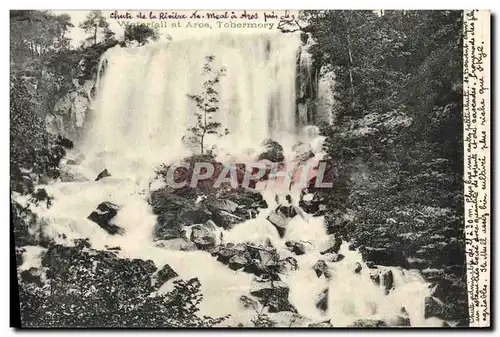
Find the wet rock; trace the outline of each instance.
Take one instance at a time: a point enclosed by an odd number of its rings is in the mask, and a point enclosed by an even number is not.
[[[322,311],[325,312],[328,310],[328,299],[329,289],[327,288],[321,293],[320,293],[316,300],[316,307]]]
[[[298,142],[292,146],[292,150],[294,151],[295,156],[294,156],[296,161],[302,162],[314,157],[315,156],[309,144],[304,143],[300,141]]]
[[[313,328],[332,328],[333,326],[330,321],[323,321],[325,322],[312,323],[308,325],[308,327]]]
[[[115,251],[120,251],[122,250],[121,247],[118,246],[114,247],[107,247],[106,245],[106,249],[108,250]]]
[[[245,221],[246,219],[242,217],[235,215],[223,210],[215,209],[210,209],[211,214],[211,218],[217,226],[222,228],[228,230],[233,228],[238,224]]]
[[[268,160],[272,162],[283,162],[284,160],[283,148],[278,142],[274,141],[271,139],[266,139],[261,145],[263,148],[263,152],[258,156],[258,160],[262,160],[263,159]]]
[[[169,266],[171,265],[165,264],[158,272],[156,276],[156,280],[155,285],[158,289],[162,285],[169,280],[178,276],[180,276]]]
[[[90,107],[90,101],[88,91],[89,84],[85,83],[82,85],[78,84],[75,88],[57,101],[51,112],[47,114],[45,120],[47,131],[55,135],[61,135],[73,139],[77,139],[82,134],[85,123],[86,116]]]
[[[76,172],[72,169],[70,165],[60,165],[59,175],[59,179],[63,182],[79,182],[88,181],[88,179],[82,174],[78,172]]]
[[[74,144],[73,141],[67,138],[60,135],[57,137],[56,144],[61,146],[67,149],[72,149],[74,148]]]
[[[278,257],[276,252],[271,250],[264,249],[260,249],[258,253],[259,258],[261,262],[262,262],[264,266],[275,266],[279,263],[278,262],[279,257]]]
[[[283,272],[290,271],[294,271],[298,269],[298,264],[297,260],[293,257],[288,257],[281,261],[280,262],[280,271]]]
[[[269,214],[267,218],[267,220],[273,224],[277,230],[281,238],[283,238],[285,234],[289,219],[282,214],[273,210]]]
[[[119,206],[114,204],[110,202],[103,202],[98,205],[97,209],[90,214],[87,219],[96,223],[102,228],[110,234],[114,235],[115,234],[123,234],[124,230],[120,227],[116,225],[109,223],[116,215],[120,208]]]
[[[277,208],[277,212],[282,214],[284,217],[289,218],[294,218],[297,214],[297,212],[294,206],[292,205],[288,205],[286,206],[284,205]]]
[[[24,260],[23,257],[23,255],[26,251],[26,249],[19,247],[15,247],[15,248],[16,266],[18,267],[22,265]]]
[[[251,295],[259,298],[259,302],[264,306],[268,307],[270,313],[285,311],[297,312],[293,305],[289,303],[288,297],[289,293],[289,288],[284,282],[280,281],[268,281],[266,282],[254,282],[254,283],[250,292]]]
[[[346,257],[342,254],[328,253],[325,253],[323,257],[325,261],[332,262],[337,262],[341,261]]]
[[[20,273],[20,279],[28,283],[33,283],[41,287],[43,286],[43,281],[42,283],[41,278],[36,268],[32,267],[31,269],[25,270]]]
[[[228,264],[230,269],[231,268],[233,270],[237,270],[241,268],[242,268],[249,263],[249,261],[247,257],[243,254],[240,253],[240,254],[235,255],[230,258]]]
[[[409,317],[406,315],[397,315],[397,316],[389,320],[389,322],[388,322],[390,326],[399,327],[409,327],[411,326],[411,322]]]
[[[243,307],[247,309],[251,309],[257,311],[259,306],[258,302],[248,296],[242,295],[239,300]]]
[[[358,274],[361,273],[362,267],[360,263],[358,262],[356,262],[356,266],[355,267],[354,272]]]
[[[213,231],[214,229],[215,231],[217,227],[213,220],[210,219],[206,221],[204,225],[206,228]]]
[[[380,285],[380,273],[378,269],[376,270],[371,270],[369,274],[370,278],[375,284]]]
[[[261,276],[266,274],[267,272],[261,262],[257,260],[254,259],[244,267],[243,271],[247,273],[253,274],[257,276]]]
[[[215,247],[216,241],[216,235],[207,228],[201,225],[197,225],[192,227],[191,236],[190,234],[190,239],[199,249],[206,250]]]
[[[195,244],[185,238],[173,238],[175,239],[163,240],[157,241],[157,242],[156,246],[168,249],[168,250],[189,251],[193,251],[197,250],[197,248]]]
[[[367,319],[361,319],[356,321],[350,326],[353,327],[371,328],[376,327],[386,327],[388,326],[385,322],[381,320]]]
[[[323,274],[328,280],[331,276],[331,274],[329,269],[325,261],[323,260],[318,260],[314,266],[313,265],[313,270],[314,270],[318,278],[320,278]]]
[[[95,180],[96,181],[97,181],[103,178],[111,176],[111,174],[107,171],[109,170],[105,169],[99,173]]]
[[[235,202],[231,200],[227,199],[214,199],[216,200],[211,200],[208,202],[208,206],[231,213],[235,212],[239,205]]]
[[[387,270],[382,273],[382,283],[386,295],[389,294],[390,290],[394,289],[394,276],[392,271],[391,270]]]
[[[425,318],[434,317],[438,317],[438,318],[442,315],[443,311],[443,304],[434,297],[429,296],[425,298],[425,305],[424,316]]]
[[[366,263],[365,263],[368,268],[372,269],[376,269],[377,267],[373,261],[366,261]]]
[[[237,251],[234,247],[228,246],[220,246],[215,253],[216,256],[218,261],[224,263],[224,264],[228,264],[230,259],[237,254],[238,254],[238,249]],[[215,250],[211,250],[212,253]]]
[[[303,243],[299,242],[291,241],[287,241],[286,243],[285,241],[286,248],[287,246],[289,250],[297,255],[301,255],[305,254],[305,247]]]

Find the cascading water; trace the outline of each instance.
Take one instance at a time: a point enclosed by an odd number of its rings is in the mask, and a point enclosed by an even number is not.
[[[220,109],[214,118],[229,129],[231,134],[217,141],[218,149],[243,158],[250,148],[257,152],[262,140],[270,138],[281,142],[287,154],[295,142],[301,139],[310,144],[317,158],[321,157],[321,137],[313,127],[306,127],[303,111],[300,120],[296,120],[296,69],[300,38],[296,35],[275,33],[264,35],[230,35],[182,40],[136,48],[112,48],[103,56],[92,122],[80,147],[86,158],[79,166],[70,166],[88,181],[56,182],[44,187],[53,198],[53,207],[31,206],[44,221],[43,232],[57,242],[67,244],[76,238],[89,238],[94,249],[121,246],[120,256],[153,260],[158,267],[168,263],[182,278],[199,277],[204,297],[200,313],[215,316],[232,315],[227,324],[249,323],[255,313],[241,308],[239,297],[248,294],[252,286],[253,275],[229,269],[205,251],[182,251],[159,247],[151,238],[157,218],[151,212],[147,199],[154,167],[161,163],[173,161],[188,154],[181,140],[187,129],[193,122],[194,106],[186,94],[198,94],[203,82],[201,71],[206,55],[215,55],[215,67],[227,67],[227,76],[219,83]],[[329,264],[332,275],[331,279],[318,278],[312,268],[316,262],[325,257],[319,253],[332,245],[333,237],[326,234],[322,217],[297,216],[290,221],[285,236],[281,239],[275,228],[266,218],[276,206],[275,191],[262,191],[270,208],[261,210],[257,217],[237,225],[231,230],[218,230],[225,242],[262,244],[269,240],[282,257],[294,255],[284,246],[288,240],[307,242],[305,255],[297,256],[298,269],[279,276],[290,288],[289,300],[306,319],[302,324],[328,320],[335,326],[346,326],[359,319],[376,319],[391,320],[405,310],[414,326],[439,326],[442,322],[433,318],[424,319],[424,298],[430,295],[430,289],[417,272],[385,267],[394,274],[394,288],[386,296],[385,289],[371,281],[369,268],[364,264],[358,252],[349,250],[345,242],[339,252],[346,257],[341,261]],[[111,235],[86,218],[103,199],[122,206],[113,221],[125,230],[124,235]],[[328,288],[328,309],[325,313],[316,307],[315,298]],[[37,263],[36,257],[40,249],[28,249],[23,269]],[[97,182],[92,180],[105,167],[113,174]],[[300,68],[306,68],[307,54],[301,53]],[[360,273],[353,272],[358,264],[362,267]],[[280,321],[279,314],[270,314],[272,318]],[[167,291],[170,284],[165,284],[161,291]],[[26,199],[18,197],[18,201],[26,203]]]

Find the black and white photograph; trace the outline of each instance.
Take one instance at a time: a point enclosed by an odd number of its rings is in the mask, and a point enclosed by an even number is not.
[[[18,328],[459,328],[490,326],[489,207],[489,13],[485,11],[439,10],[10,10],[10,219],[12,267],[11,306],[19,314],[10,324]]]

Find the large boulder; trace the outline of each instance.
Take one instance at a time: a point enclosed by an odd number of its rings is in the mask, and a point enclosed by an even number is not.
[[[292,269],[292,266],[286,266],[286,260],[281,260],[276,250],[273,248],[261,246],[256,246],[249,244],[236,244],[228,243],[224,245],[220,245],[209,250],[212,256],[217,257],[218,261],[229,266],[230,269],[237,270],[243,268],[242,271],[248,273],[261,277],[275,280],[279,279],[278,273],[287,269]]]
[[[294,151],[294,159],[299,162],[303,162],[315,156],[310,145],[301,141],[300,141],[292,146],[292,150]]]
[[[289,290],[288,286],[284,282],[280,281],[268,281],[266,282],[254,282],[251,291],[250,289],[250,294],[258,298],[260,303],[264,306],[268,307],[270,313],[277,312],[286,311],[297,312],[294,306],[288,301]]]
[[[263,149],[259,156],[258,155],[258,160],[264,160],[262,159],[268,160],[272,162],[283,162],[284,160],[283,148],[278,142],[274,141],[271,139],[265,139],[261,145],[262,149]]]
[[[169,280],[178,276],[180,276],[169,266],[171,265],[166,264],[158,271],[156,275],[155,285],[158,289],[162,285]]]
[[[393,288],[394,290],[394,276],[392,271],[391,270],[387,270],[382,272],[382,283],[386,296]]]
[[[192,227],[191,236],[190,234],[190,239],[199,249],[206,250],[215,247],[216,241],[216,237],[215,233],[210,231],[207,227],[201,225],[197,225]]]
[[[89,92],[91,83],[86,82],[83,86],[77,85],[74,90],[69,92],[57,101],[52,112],[47,114],[45,120],[47,129],[50,133],[63,136],[72,139],[76,139],[81,135],[86,123],[87,115],[89,111],[91,98]]]
[[[353,323],[350,327],[370,328],[386,327],[389,326],[385,322],[381,320],[369,319],[360,319],[353,322]]]
[[[319,260],[314,264],[313,269],[319,279],[322,275],[323,276],[328,279],[331,278],[331,273],[328,266],[324,260]]]
[[[90,214],[87,218],[88,219],[98,224],[102,228],[110,234],[114,235],[115,234],[123,234],[124,230],[120,227],[116,225],[109,223],[116,215],[120,208],[119,206],[110,202],[103,202],[98,205],[97,209]]]
[[[282,213],[275,210],[271,211],[266,219],[272,224],[273,224],[281,238],[283,238],[286,232],[286,229],[288,225],[289,219]]]
[[[103,178],[111,176],[111,175],[107,169],[105,169],[99,173],[95,180],[96,181],[97,181]]]
[[[31,267],[31,268],[27,270],[23,270],[20,274],[20,279],[25,282],[29,283],[33,283],[40,287],[44,286],[43,285],[43,282],[42,282],[39,270],[37,268]]]
[[[226,230],[234,228],[235,226],[236,225],[246,220],[246,218],[236,215],[222,209],[212,208],[208,210],[211,212],[211,218],[216,225]]]

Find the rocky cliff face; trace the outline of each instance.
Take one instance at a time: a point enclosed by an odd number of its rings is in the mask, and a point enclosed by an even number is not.
[[[68,138],[74,140],[79,139],[86,124],[86,119],[90,108],[94,84],[94,80],[87,80],[80,84],[78,80],[74,80],[74,89],[70,91],[56,102],[52,112],[47,114],[45,119],[47,128],[50,133]]]
[[[334,81],[334,74],[332,70],[321,67],[311,54],[310,49],[315,43],[313,39],[307,34],[303,32],[302,39],[302,45],[297,60],[296,95],[296,114],[299,125],[319,125],[330,124],[333,122],[332,113],[332,108],[334,104],[333,93],[332,89]]]

